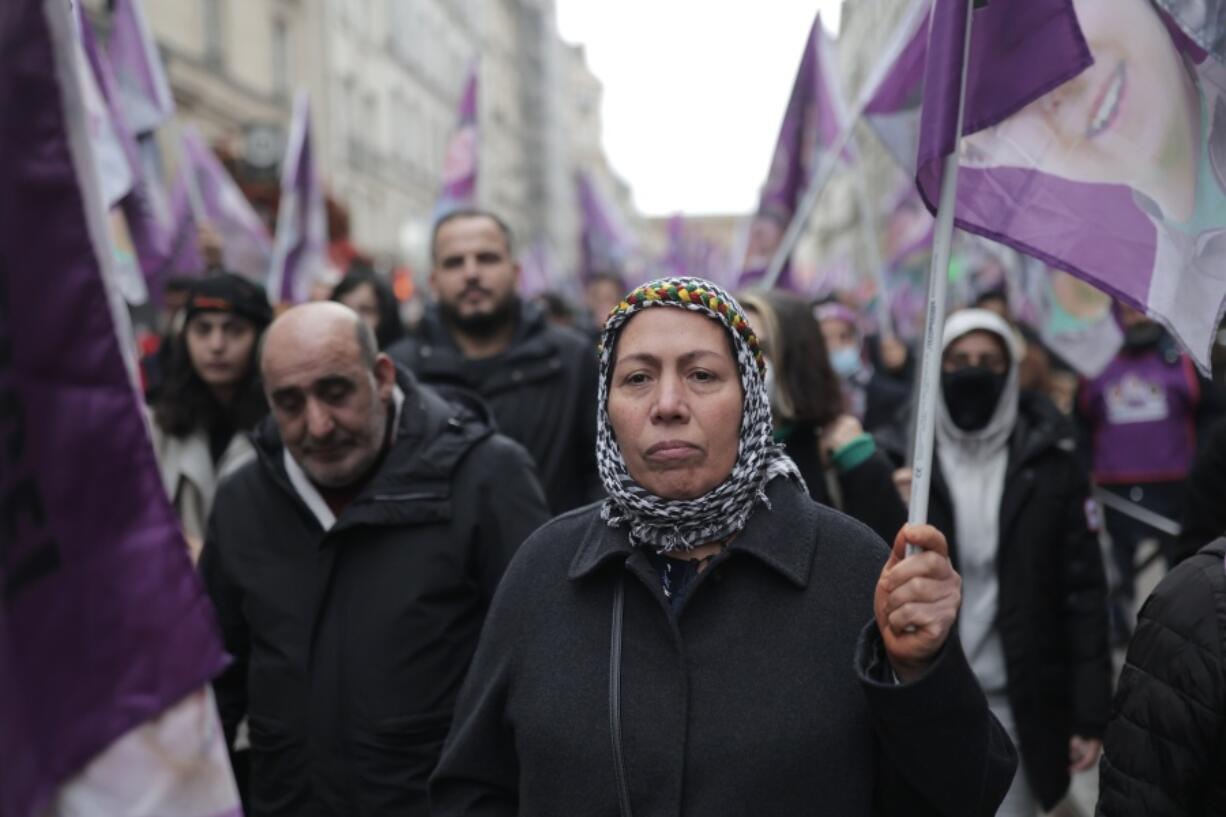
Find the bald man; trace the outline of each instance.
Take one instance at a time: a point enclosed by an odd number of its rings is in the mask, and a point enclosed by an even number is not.
[[[251,748],[247,815],[427,815],[426,785],[449,727],[454,702],[496,585],[518,544],[548,517],[544,497],[528,454],[468,409],[449,404],[378,352],[373,334],[357,314],[339,303],[320,302],[292,308],[273,323],[265,335],[260,364],[272,415],[254,435],[258,456],[218,488],[200,566],[233,662],[215,684],[222,720],[232,746],[240,722],[246,717]]]

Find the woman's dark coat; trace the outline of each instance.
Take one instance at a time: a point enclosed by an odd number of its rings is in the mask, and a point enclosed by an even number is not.
[[[1089,480],[1075,453],[1071,425],[1046,398],[1023,392],[1016,426],[1009,440],[1008,462],[1000,510],[997,567],[999,586],[997,623],[1005,655],[1008,699],[1016,720],[1022,760],[1030,783],[1045,809],[1052,809],[1069,788],[1069,737],[1101,737],[1107,721],[1111,687],[1111,668],[1106,615],[1106,580],[1096,533],[1097,513],[1089,501]],[[928,521],[946,535],[956,567],[958,546],[951,496],[936,457]],[[884,447],[900,454],[898,433],[878,436]]]
[[[1142,608],[1116,694],[1100,767],[1100,794],[1097,813],[1101,817],[1208,817],[1226,814],[1226,539],[1218,539],[1172,570],[1158,586]]]
[[[630,546],[625,529],[608,528],[594,505],[557,518],[530,537],[509,568],[496,596],[438,769],[431,781],[432,815],[618,816],[610,723],[610,633],[614,587],[624,581],[625,603],[621,681],[622,737],[634,817],[746,815],[992,815],[1012,779],[1016,758],[1008,739],[991,715],[955,639],[947,644],[925,677],[907,685],[893,685],[872,615],[873,590],[888,551],[863,524],[814,503],[793,484],[780,479],[769,485],[770,510],[759,506],[746,527],[697,579],[675,614],[645,553]]]
[[[836,476],[834,470],[823,464],[820,454],[820,428],[812,423],[793,426],[784,441],[785,451],[796,464],[809,490],[810,496],[818,503],[840,510],[868,526],[884,540],[891,544],[907,518],[907,510],[898,493],[892,478],[893,466],[881,452],[876,452],[862,463]],[[832,476],[836,482],[840,494],[837,498],[832,495],[828,483]]]

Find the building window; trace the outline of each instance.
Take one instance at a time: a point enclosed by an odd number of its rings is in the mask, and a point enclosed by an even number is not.
[[[224,62],[224,33],[225,29],[224,20],[224,0],[202,0],[204,51],[205,62],[215,67],[221,67]]]
[[[272,28],[271,56],[272,60],[272,86],[274,94],[283,98],[287,97],[289,93],[290,75],[290,52],[288,23],[283,19],[278,18],[273,21]]]

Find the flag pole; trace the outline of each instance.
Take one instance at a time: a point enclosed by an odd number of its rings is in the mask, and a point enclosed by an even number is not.
[[[963,47],[955,145],[953,152],[942,159],[942,182],[933,242],[933,253],[928,282],[926,317],[922,346],[912,463],[912,482],[908,524],[925,524],[927,520],[932,471],[937,393],[940,382],[941,356],[940,344],[946,313],[946,295],[955,210],[959,164],[958,148],[962,133],[974,7],[977,0],[966,0],[967,22]],[[914,546],[907,545],[907,556],[917,552]]]
[[[831,151],[824,153],[817,175],[806,191],[805,196],[793,216],[759,284],[761,289],[772,289],[780,277],[783,268],[807,226],[811,214],[832,176],[837,164],[837,157],[841,155],[851,138],[854,123],[850,123],[840,134],[839,140]]]

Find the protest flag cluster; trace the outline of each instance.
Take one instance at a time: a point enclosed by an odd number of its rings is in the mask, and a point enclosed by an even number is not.
[[[238,815],[238,798],[208,685],[225,661],[210,604],[190,562],[177,521],[160,480],[136,383],[126,312],[119,295],[104,196],[95,163],[78,31],[68,5],[57,0],[13,0],[0,15],[0,240],[0,504],[0,757],[0,815],[91,813],[206,817]]]

